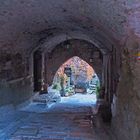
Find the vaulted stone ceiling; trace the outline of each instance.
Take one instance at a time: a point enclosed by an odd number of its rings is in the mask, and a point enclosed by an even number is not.
[[[89,38],[93,38],[97,40],[103,44],[108,44],[108,42],[113,43],[119,40],[123,42],[127,36],[131,29],[138,34],[140,33],[140,30],[138,26],[139,20],[140,3],[139,0],[78,0],[20,0],[2,0],[0,3],[0,47],[9,47],[7,48],[15,47],[28,48],[37,46],[37,43],[41,40],[48,37],[53,36],[57,34],[68,34],[71,32],[77,32],[80,34],[86,34]]]

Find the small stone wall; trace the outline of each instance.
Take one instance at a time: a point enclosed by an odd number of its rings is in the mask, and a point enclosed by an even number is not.
[[[16,105],[21,103],[25,101],[30,98],[33,92],[33,90],[31,84],[31,78],[29,77],[25,78],[22,78],[15,80],[3,83],[1,81],[0,86],[0,106],[3,105],[8,104],[12,104]]]
[[[5,48],[1,49],[0,54],[0,93],[0,106],[8,104],[12,104],[15,105],[19,104],[30,98],[33,92],[32,81],[32,77],[29,73],[28,65],[29,65],[25,54],[27,53],[22,49],[18,49],[14,48],[13,49],[9,47],[10,48]]]

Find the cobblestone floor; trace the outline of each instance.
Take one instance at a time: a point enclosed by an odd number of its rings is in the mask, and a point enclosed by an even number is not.
[[[23,111],[25,112],[26,110],[26,117],[23,118],[25,119],[21,119],[21,123],[17,129],[11,134],[7,140],[113,140],[115,139],[110,139],[107,129],[98,125],[94,126],[94,122],[92,122],[92,117],[91,106],[86,104],[72,104],[71,100],[73,100],[72,97],[69,99],[65,99],[61,102],[52,106],[50,109],[46,110],[46,112],[37,113],[37,111],[35,112],[30,112],[31,108]],[[40,107],[40,108],[44,105],[38,107]]]

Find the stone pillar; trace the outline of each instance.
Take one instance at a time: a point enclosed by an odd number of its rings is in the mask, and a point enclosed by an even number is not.
[[[106,54],[108,55],[104,55],[103,66],[103,82],[105,89],[105,100],[110,103],[112,102],[112,96],[113,92],[112,94],[113,90],[113,65],[112,54]]]
[[[108,101],[109,100],[108,97],[108,64],[109,56],[107,54],[103,56],[103,83],[105,90],[105,100]]]

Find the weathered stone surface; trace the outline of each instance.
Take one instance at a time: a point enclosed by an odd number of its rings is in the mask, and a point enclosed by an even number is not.
[[[135,140],[139,140],[140,134],[140,109],[139,103],[140,103],[139,93],[140,89],[140,73],[138,72],[140,68],[139,61],[137,58],[138,57],[138,53],[140,49],[140,45],[138,41],[137,40],[133,38],[129,38],[126,43],[126,44],[123,55],[122,68],[121,78],[120,81],[117,94],[116,109],[117,109],[114,117],[112,122],[119,140],[131,140],[129,139]]]
[[[25,52],[23,49],[9,48],[4,48],[6,49],[1,49],[0,54],[0,93],[0,106],[6,104],[18,104],[30,98],[32,94],[32,76],[28,75],[29,70],[27,64],[28,66],[28,63],[25,56]]]
[[[31,80],[28,76],[27,78],[23,78],[14,80],[8,82],[4,81],[6,82],[2,81],[0,84],[0,105],[11,104],[12,104],[16,105],[21,103],[27,100],[31,97],[33,92],[32,91],[32,86],[28,86],[31,85]]]
[[[92,102],[91,95],[82,95],[78,94],[75,98],[78,102],[78,96],[88,97],[89,96],[90,100],[90,101],[85,100],[83,103],[77,104],[73,103],[72,100],[74,100],[73,97],[68,97],[67,99],[63,98],[64,100],[60,103],[55,104],[52,108],[46,108],[46,110],[42,113],[39,112],[44,108],[40,107],[40,110],[37,110],[36,113],[31,113],[33,112],[33,108],[31,106],[26,110],[27,114],[27,118],[24,120],[22,117],[19,121],[23,123],[17,128],[19,129],[15,129],[14,133],[10,134],[8,138],[5,140],[18,140],[16,139],[22,140],[26,139],[31,140],[103,140],[115,140],[115,138],[108,135],[111,128],[107,125],[102,125],[102,123],[99,119],[98,122],[101,125],[96,125],[96,122],[95,115],[93,121],[91,118],[93,117],[92,114],[90,106],[92,105]]]

